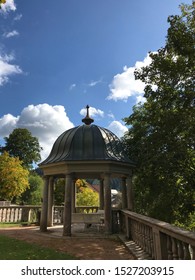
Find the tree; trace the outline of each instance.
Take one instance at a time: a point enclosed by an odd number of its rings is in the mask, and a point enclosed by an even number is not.
[[[21,195],[29,186],[28,179],[29,171],[23,168],[22,163],[18,158],[10,157],[8,153],[4,152],[0,157],[0,198],[4,200],[11,200],[15,197],[17,197]]]
[[[37,138],[32,136],[31,132],[26,129],[20,128],[18,128],[13,130],[13,132],[8,136],[10,137],[5,137],[5,147],[1,147],[1,151],[5,151],[9,152],[10,156],[17,157],[22,161],[22,165],[26,168],[28,169],[32,168],[33,161],[34,163],[38,162],[41,158],[40,154],[41,148],[40,146]]]
[[[88,187],[82,187],[78,193],[77,192],[76,205],[79,206],[99,206],[99,197],[98,193],[94,191]]]
[[[90,189],[86,180],[82,179],[77,179],[75,184],[76,188],[76,205],[79,206],[98,206],[99,204],[99,194]],[[54,197],[55,203],[56,205],[60,205],[64,203],[65,187],[65,179],[61,178],[57,180],[57,181],[55,184]]]
[[[193,1],[192,5],[181,5],[181,15],[171,16],[168,19],[170,26],[167,33],[167,37],[165,47],[150,55],[152,61],[150,65],[142,68],[135,71],[135,77],[146,84],[145,93],[146,103],[137,105],[133,109],[133,114],[125,119],[126,124],[130,126],[129,130],[124,139],[128,148],[129,156],[138,162],[134,180],[137,211],[173,223],[185,223],[189,222],[189,217],[194,210],[193,206],[193,202],[195,198],[195,132],[194,128],[195,118],[195,98],[194,98],[195,86],[195,2]]]
[[[32,205],[40,205],[41,203],[42,194],[43,182],[42,178],[37,174],[33,172],[32,171],[28,178],[29,184],[29,188],[23,193],[22,194],[20,200],[22,203]]]

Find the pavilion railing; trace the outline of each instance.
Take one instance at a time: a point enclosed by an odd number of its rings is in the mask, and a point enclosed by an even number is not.
[[[181,229],[165,222],[161,221],[145,216],[126,210],[120,210],[120,230],[125,234],[127,239],[134,241],[142,250],[148,254],[150,258],[160,260],[188,260],[195,259],[195,233],[193,232]]]

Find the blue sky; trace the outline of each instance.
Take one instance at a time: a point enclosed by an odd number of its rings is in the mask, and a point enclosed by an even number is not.
[[[181,13],[178,6],[181,2],[189,4],[193,1],[161,0],[61,0],[56,1],[46,0],[37,1],[27,0],[7,0],[7,4],[3,6],[0,15],[0,144],[4,136],[8,136],[16,127],[27,127],[39,140],[41,145],[44,149],[42,155],[43,159],[47,156],[56,138],[64,131],[74,126],[80,125],[87,104],[91,105],[90,114],[95,120],[95,124],[108,128],[120,137],[127,129],[122,119],[130,115],[133,107],[138,101],[143,101],[143,90],[144,86],[140,81],[135,82],[133,74],[135,67],[140,67],[149,63],[148,52],[155,51],[164,46],[168,27],[167,16]]]

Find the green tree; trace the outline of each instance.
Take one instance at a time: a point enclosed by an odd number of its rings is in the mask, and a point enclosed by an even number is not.
[[[29,187],[28,179],[29,171],[23,168],[22,163],[18,158],[10,157],[8,153],[4,152],[0,157],[0,198],[6,200],[12,200],[13,198],[18,197]]]
[[[64,202],[65,186],[65,179],[61,178],[59,179],[55,182],[54,197],[55,205],[62,205]]]
[[[41,177],[37,174],[33,172],[32,171],[28,178],[29,184],[29,188],[23,193],[22,194],[20,200],[22,203],[32,205],[40,205],[41,203],[42,193],[43,185],[43,181]]]
[[[133,109],[133,114],[125,119],[126,124],[130,126],[129,130],[124,140],[128,148],[129,156],[138,162],[134,180],[135,186],[136,210],[142,213],[173,223],[188,223],[190,215],[194,212],[193,204],[195,185],[195,131],[194,127],[195,119],[195,98],[194,98],[195,86],[195,2],[193,1],[192,5],[181,5],[181,15],[171,16],[168,19],[170,26],[167,33],[167,37],[165,47],[150,55],[152,61],[150,65],[142,68],[135,71],[135,77],[146,83],[145,92],[146,103],[137,105]]]
[[[1,147],[1,151],[5,151],[9,152],[10,156],[17,157],[21,160],[24,167],[31,170],[33,162],[38,162],[41,158],[40,154],[41,148],[40,146],[37,138],[32,136],[31,132],[24,128],[18,128],[13,130],[13,131],[9,136],[4,138],[5,140],[5,146]]]
[[[92,190],[88,187],[81,187],[80,191],[77,194],[76,201],[76,205],[79,206],[99,206],[99,197],[98,193]]]
[[[99,204],[99,194],[90,189],[86,180],[82,179],[78,179],[76,182],[75,187],[76,185],[76,205],[79,206],[98,206]],[[65,179],[61,178],[62,179],[58,179],[55,184],[54,197],[55,203],[56,205],[60,205],[64,203],[65,187]]]

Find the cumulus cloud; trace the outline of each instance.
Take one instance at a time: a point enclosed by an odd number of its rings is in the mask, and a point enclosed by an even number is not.
[[[0,117],[0,137],[5,137],[9,135],[11,131],[16,128],[18,120],[18,117],[14,117],[14,116],[10,114],[8,114],[4,115],[1,119]]]
[[[42,160],[48,156],[50,152],[54,142],[61,133],[70,128],[74,127],[73,123],[71,122],[66,113],[64,106],[58,105],[52,106],[48,104],[41,104],[37,105],[30,105],[24,108],[19,116],[15,117],[11,114],[5,115],[0,119],[0,137],[4,137],[9,135],[15,128],[26,128],[31,131],[32,135],[37,137],[41,146],[43,149],[41,156],[42,156]]]
[[[14,60],[14,56],[12,55],[1,55],[0,53],[0,87],[9,81],[9,76],[16,74],[22,74],[23,72],[19,66],[17,65],[11,64],[11,61]]]
[[[126,126],[121,123],[121,122],[115,120],[113,121],[109,124],[108,129],[110,130],[120,138],[123,137],[125,132],[127,132],[127,130],[128,130]]]
[[[12,30],[14,31],[8,32],[3,34],[4,37],[7,38],[14,37],[19,35],[19,32],[15,30]]]
[[[1,11],[0,9],[1,13],[5,13],[6,14],[11,11],[15,11],[16,10],[16,6],[14,2],[14,0],[6,0],[6,3],[1,5]]]
[[[95,107],[90,107],[89,109],[89,113],[90,117],[102,117],[100,118],[104,117],[104,112],[102,110],[94,108]],[[84,108],[80,110],[80,113],[82,116],[86,116],[86,108]]]
[[[107,99],[116,101],[120,100],[127,101],[128,98],[132,96],[136,96],[137,102],[141,101],[142,102],[144,101],[143,94],[145,86],[145,83],[144,83],[139,80],[135,80],[134,73],[134,72],[136,68],[140,68],[148,65],[151,63],[151,59],[148,54],[146,58],[142,61],[137,61],[133,67],[129,67],[125,66],[124,65],[123,72],[116,75],[114,77],[110,85],[109,84],[110,92],[110,93]]]

